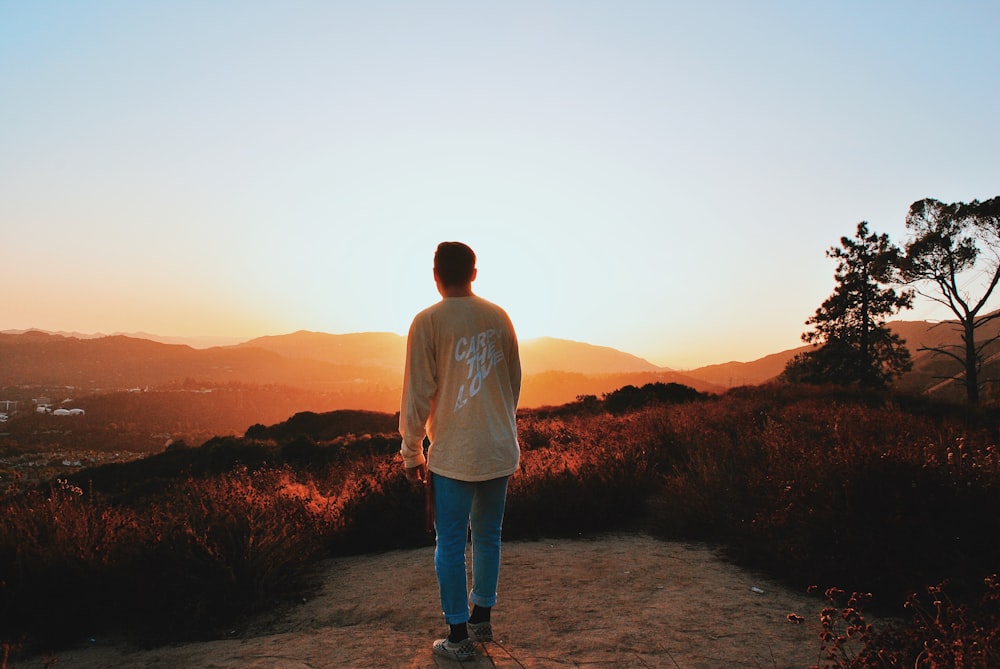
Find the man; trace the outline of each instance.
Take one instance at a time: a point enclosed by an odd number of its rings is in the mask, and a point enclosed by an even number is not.
[[[515,413],[520,391],[521,373],[518,344],[512,323],[503,309],[473,294],[472,283],[476,279],[475,254],[466,244],[445,241],[436,247],[433,276],[442,299],[414,317],[408,336],[400,416],[401,454],[409,482],[433,486],[436,539],[435,564],[443,613],[450,628],[448,637],[434,642],[433,652],[458,661],[475,659],[474,641],[492,641],[491,610],[495,604],[499,570],[502,524],[508,480],[518,467],[520,451],[517,438]],[[470,524],[473,544],[473,588],[468,592],[465,552]],[[425,434],[431,442],[425,458],[422,446]]]

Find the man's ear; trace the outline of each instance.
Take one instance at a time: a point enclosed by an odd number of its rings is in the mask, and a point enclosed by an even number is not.
[[[476,280],[477,274],[477,268],[473,268],[472,275],[471,273],[470,283]]]

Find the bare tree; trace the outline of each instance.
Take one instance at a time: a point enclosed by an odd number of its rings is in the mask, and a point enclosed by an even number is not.
[[[905,246],[905,254],[899,266],[902,279],[907,283],[934,287],[932,292],[917,291],[922,295],[948,307],[957,317],[962,343],[920,348],[953,358],[962,365],[968,400],[978,404],[982,384],[980,374],[984,360],[984,350],[998,337],[976,342],[977,329],[1000,316],[1000,312],[980,315],[1000,280],[1000,196],[989,200],[947,204],[934,199],[923,199],[912,204],[906,218],[906,228],[913,237]]]

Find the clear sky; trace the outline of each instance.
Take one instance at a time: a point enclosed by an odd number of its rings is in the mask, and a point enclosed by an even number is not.
[[[805,321],[832,291],[834,264],[823,253],[863,220],[901,244],[908,205],[927,196],[951,202],[1000,196],[1000,3],[993,1],[903,1],[397,2],[144,0],[98,1],[0,0],[0,328],[250,337],[296,331],[405,333],[414,313],[438,299],[431,277],[432,250],[442,240],[465,240],[480,256],[475,292],[506,307],[522,338],[553,336],[617,348],[675,368],[755,358],[799,345]],[[920,302],[904,319],[938,316]]]

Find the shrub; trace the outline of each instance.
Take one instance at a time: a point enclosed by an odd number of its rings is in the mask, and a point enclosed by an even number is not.
[[[534,421],[525,426],[529,441],[523,449],[520,470],[513,477],[509,488],[507,509],[505,515],[505,534],[509,537],[569,536],[621,527],[642,515],[645,502],[653,490],[656,480],[645,440],[636,438],[636,421],[603,415],[580,415],[572,419],[557,419],[542,422]]]
[[[995,574],[983,580],[978,606],[955,604],[946,593],[947,583],[927,587],[925,597],[912,592],[905,602],[912,617],[908,625],[887,625],[877,631],[866,619],[864,610],[871,600],[871,593],[854,593],[844,602],[846,592],[837,588],[828,588],[825,593],[827,604],[820,613],[820,661],[813,669],[991,669],[1000,665],[1000,582]],[[800,623],[801,617],[790,613],[789,620]]]
[[[908,591],[947,576],[972,575],[978,579],[1000,561],[1000,548],[992,538],[1000,528],[997,516],[980,512],[999,503],[1000,470],[990,432],[971,428],[961,421],[908,414],[884,397],[878,405],[869,393],[852,402],[851,397],[805,388],[796,396],[787,388],[762,388],[752,392],[745,389],[717,401],[673,407],[668,418],[669,440],[686,450],[686,456],[671,458],[676,466],[665,474],[663,490],[655,504],[659,534],[707,540],[725,545],[730,555],[743,563],[777,572],[801,588],[816,580],[839,583],[851,590],[875,592],[878,603],[901,601]]]
[[[0,540],[0,574],[0,620],[4,634],[15,640],[27,634],[39,642],[56,644],[113,627],[122,627],[151,641],[210,635],[230,621],[284,595],[301,591],[310,563],[322,549],[320,524],[336,519],[339,509],[287,469],[265,469],[254,472],[241,466],[214,479],[190,479],[144,507],[113,506],[70,485],[54,485],[46,497],[36,491],[6,502]]]
[[[840,618],[853,630],[829,661],[852,667],[871,653],[896,653],[914,665],[922,648],[943,658],[938,641],[972,659],[971,642],[995,652],[996,598],[976,602],[982,579],[1000,564],[1000,516],[983,512],[1000,506],[1000,459],[997,452],[997,420],[986,409],[972,413],[890,394],[782,385],[735,389],[722,396],[680,402],[670,393],[615,413],[589,398],[571,411],[523,412],[518,416],[523,465],[510,482],[505,537],[569,536],[635,526],[648,527],[659,536],[716,543],[734,560],[778,576],[798,587],[821,581],[872,597],[845,607],[857,613],[863,605],[897,615],[909,593],[946,580],[953,602],[891,636],[876,635],[860,618]],[[405,483],[394,434],[316,436],[301,428],[318,420],[307,415],[287,433],[255,429],[253,438],[216,438],[197,448],[174,449],[138,462],[85,471],[74,478],[0,500],[0,643],[66,641],[103,630],[120,629],[149,642],[213,635],[263,607],[308,590],[314,562],[325,556],[428,544],[433,539],[424,530],[422,492]]]

